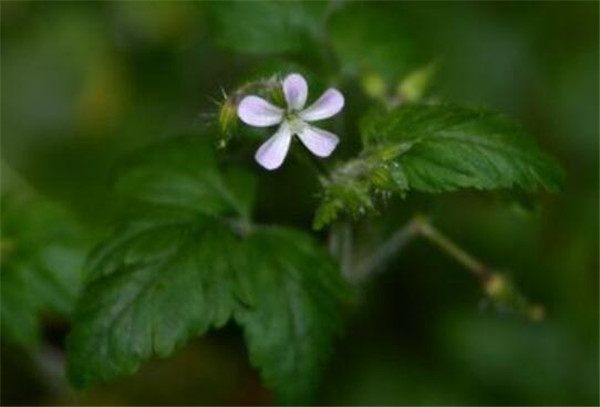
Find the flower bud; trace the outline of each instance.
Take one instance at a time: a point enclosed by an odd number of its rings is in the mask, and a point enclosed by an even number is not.
[[[227,96],[221,105],[219,110],[218,119],[219,128],[221,133],[218,142],[218,147],[223,148],[229,140],[231,136],[232,132],[232,128],[234,128],[237,123],[237,108],[232,98]]]
[[[498,300],[504,298],[508,292],[508,285],[506,279],[500,274],[496,273],[489,277],[484,284],[484,290],[488,296],[494,299]]]
[[[431,84],[431,81],[436,70],[435,64],[430,64],[425,67],[417,70],[411,73],[406,77],[402,81],[399,85],[397,91],[398,95],[404,100],[411,102],[416,102],[420,101]]]
[[[366,94],[375,99],[382,99],[385,97],[386,91],[387,86],[384,80],[381,76],[374,72],[368,72],[361,76],[361,83],[364,90]]]

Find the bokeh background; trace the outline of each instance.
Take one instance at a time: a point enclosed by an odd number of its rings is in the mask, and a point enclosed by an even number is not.
[[[521,210],[501,195],[464,192],[435,197],[417,196],[390,205],[385,216],[369,219],[379,233],[366,243],[374,245],[418,210],[426,210],[439,228],[487,263],[509,272],[529,297],[545,305],[548,316],[537,325],[491,309],[482,298],[477,282],[455,263],[425,242],[415,240],[386,269],[366,281],[319,390],[318,404],[345,405],[598,405],[599,362],[598,259],[598,173],[599,105],[598,2],[417,2],[349,3],[335,2],[308,5],[325,10],[319,20],[326,28],[339,26],[359,57],[362,37],[372,35],[373,47],[391,37],[398,45],[397,66],[384,65],[382,75],[395,79],[415,61],[436,62],[437,70],[431,95],[439,100],[492,107],[519,120],[546,150],[558,158],[568,174],[563,193],[543,196],[532,212]],[[55,405],[271,404],[272,399],[248,363],[240,333],[233,325],[198,339],[168,359],[149,362],[136,375],[80,392],[71,388],[64,377],[64,339],[69,329],[68,316],[79,287],[80,264],[86,252],[109,227],[113,210],[110,183],[115,162],[133,150],[179,133],[199,131],[215,111],[222,89],[232,89],[256,73],[271,74],[290,65],[320,76],[312,61],[321,53],[309,40],[292,53],[267,34],[276,24],[281,3],[105,2],[1,2],[2,267],[2,405]],[[303,179],[301,170],[291,164],[280,175],[261,184],[259,219],[310,228],[316,184],[298,181],[299,187],[283,191],[276,186]],[[350,100],[346,120],[356,121],[362,107],[351,100],[360,90],[343,56],[337,56],[342,75],[336,79]],[[236,47],[236,37],[251,29],[255,40],[274,45],[270,49]],[[385,16],[379,27],[363,17],[369,14]],[[258,18],[246,7],[259,7],[268,20]],[[43,277],[33,276],[35,268],[47,270]],[[8,319],[16,329],[4,329]],[[232,18],[241,28],[232,28]]]

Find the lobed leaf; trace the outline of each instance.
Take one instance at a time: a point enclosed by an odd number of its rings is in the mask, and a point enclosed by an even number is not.
[[[231,317],[237,296],[242,297],[243,293],[236,269],[230,265],[229,255],[236,244],[236,238],[230,230],[211,219],[199,216],[194,223],[166,222],[158,221],[150,225],[131,223],[98,249],[96,255],[91,258],[91,276],[79,304],[68,343],[70,377],[76,385],[85,386],[100,380],[106,380],[134,372],[142,362],[154,355],[167,356],[191,338],[205,332],[211,326],[221,326]]]
[[[312,239],[303,233],[287,229],[265,229],[250,236],[245,245],[245,258],[250,288],[255,302],[253,307],[237,307],[236,319],[244,328],[252,364],[259,368],[267,385],[277,390],[278,399],[284,403],[307,403],[315,389],[330,350],[332,337],[342,327],[341,306],[349,296],[349,291],[330,255],[316,245]]]
[[[286,402],[306,400],[314,390],[318,374],[325,360],[334,334],[341,322],[340,307],[348,289],[329,254],[321,250],[311,237],[299,232],[280,229],[255,229],[247,222],[254,195],[254,179],[240,170],[224,172],[219,169],[210,153],[204,150],[205,141],[185,138],[146,152],[129,162],[117,184],[129,204],[128,215],[121,227],[92,253],[87,264],[87,284],[77,308],[72,331],[68,339],[68,373],[74,384],[84,386],[134,372],[143,362],[155,355],[165,357],[194,337],[202,334],[212,327],[220,327],[233,317],[244,328],[252,363],[259,368],[267,384]]]

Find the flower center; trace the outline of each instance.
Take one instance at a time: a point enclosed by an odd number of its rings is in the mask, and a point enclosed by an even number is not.
[[[301,130],[302,130],[305,125],[304,121],[300,118],[297,111],[291,110],[287,110],[284,115],[284,119],[287,123],[292,133],[297,133]]]
[[[285,121],[292,122],[298,119],[299,117],[298,113],[300,112],[291,109],[287,109],[284,114]]]

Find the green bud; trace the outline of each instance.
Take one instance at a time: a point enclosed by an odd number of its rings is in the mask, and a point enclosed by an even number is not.
[[[361,84],[366,94],[375,99],[383,99],[386,95],[387,86],[383,78],[378,74],[374,72],[368,72],[363,74],[361,78]]]
[[[237,122],[237,108],[234,102],[231,97],[227,97],[221,105],[219,111],[218,120],[220,132],[220,137],[218,141],[218,148],[224,148],[231,137],[232,129],[236,126]]]
[[[431,81],[436,71],[436,65],[432,63],[411,73],[402,80],[398,87],[397,92],[400,97],[409,102],[417,102],[421,100],[425,93],[431,85]]]
[[[277,86],[273,86],[270,88],[269,95],[270,98],[276,106],[285,106],[286,104],[285,98],[281,84],[277,83],[279,84]]]
[[[506,307],[534,322],[538,322],[544,319],[545,315],[545,310],[541,305],[532,304],[522,295],[520,291],[511,280],[504,275],[499,273],[494,273],[485,280],[484,285],[484,292],[497,304]]]

